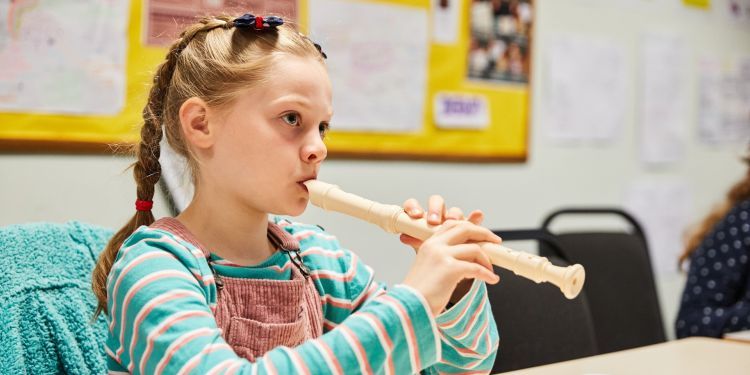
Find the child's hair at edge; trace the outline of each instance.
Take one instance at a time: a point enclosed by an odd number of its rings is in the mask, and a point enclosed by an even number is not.
[[[750,198],[750,150],[749,148],[747,154],[743,159],[748,168],[743,178],[732,186],[723,202],[712,210],[693,231],[689,235],[684,249],[678,260],[678,266],[682,266],[684,263],[699,246],[706,235],[710,233],[718,222],[739,202]]]
[[[183,102],[192,97],[202,98],[210,107],[220,108],[231,104],[240,92],[266,82],[269,71],[276,59],[291,55],[316,59],[323,63],[324,55],[314,43],[286,23],[274,29],[259,30],[235,27],[232,16],[208,16],[185,28],[178,39],[170,46],[165,59],[157,68],[145,107],[142,112],[143,120],[140,142],[132,147],[137,160],[132,165],[137,188],[137,200],[151,201],[161,173],[159,159],[162,134],[166,135],[167,141],[177,154],[185,157],[194,182],[199,172],[196,163],[183,139],[179,119],[179,109]],[[114,235],[100,255],[92,275],[92,289],[98,301],[94,319],[102,312],[107,313],[107,278],[123,242],[140,226],[152,224],[155,220],[151,210],[137,211],[130,221]]]

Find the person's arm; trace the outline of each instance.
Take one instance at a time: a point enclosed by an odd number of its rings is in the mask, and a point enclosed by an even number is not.
[[[110,336],[107,341],[107,353],[111,370],[135,373],[221,373],[231,371],[242,373],[364,373],[382,369],[392,373],[413,373],[426,364],[436,362],[440,352],[439,339],[435,333],[435,322],[422,296],[407,287],[397,286],[391,290],[373,297],[355,313],[317,339],[309,340],[295,348],[280,347],[270,351],[252,363],[237,356],[222,337],[209,306],[205,285],[201,285],[191,271],[191,267],[174,255],[178,245],[166,241],[149,243],[142,241],[129,249],[127,254],[114,265],[108,288],[110,295],[108,313]],[[333,272],[327,275],[336,278]]]
[[[427,373],[448,372],[489,372],[493,365],[499,341],[497,328],[490,307],[484,282],[474,281],[468,293],[450,308],[436,317],[422,323],[433,326],[440,341],[440,356],[434,363],[422,363],[422,367]],[[327,287],[323,296],[326,328],[330,329],[358,314],[367,308],[371,302],[387,292],[384,285],[375,281],[372,269],[364,264],[356,255],[346,249],[324,250],[317,248],[304,256],[309,259],[315,256],[318,263],[337,256],[341,258],[341,275],[349,275],[349,283],[334,283],[331,276],[318,280]],[[313,277],[318,277],[314,270]],[[418,292],[413,292],[421,297]]]
[[[750,221],[747,210],[736,208],[729,213],[704,240],[690,258],[690,266],[686,285],[681,300],[681,304],[675,327],[676,336],[680,338],[690,336],[701,336],[720,337],[727,332],[750,329],[750,285],[748,257],[750,250]]]

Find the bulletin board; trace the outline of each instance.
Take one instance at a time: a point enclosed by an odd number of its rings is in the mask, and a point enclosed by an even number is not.
[[[350,2],[397,10],[413,11],[425,20],[427,26],[422,109],[414,127],[405,131],[369,129],[358,130],[355,123],[353,129],[337,130],[337,115],[343,102],[334,94],[334,116],[327,142],[329,157],[338,158],[441,160],[470,161],[524,161],[527,155],[528,119],[530,97],[531,23],[526,24],[525,38],[518,39],[518,35],[500,35],[511,30],[497,23],[498,9],[482,8],[493,3],[488,1],[428,0],[378,0]],[[0,151],[13,152],[108,152],[113,144],[133,143],[138,140],[142,109],[147,96],[150,80],[155,68],[164,58],[165,48],[145,45],[142,33],[146,15],[147,0],[131,0],[127,28],[127,48],[123,104],[117,113],[97,115],[29,113],[0,110]],[[520,39],[524,62],[516,76],[480,69],[487,60],[487,52],[502,43],[504,48]],[[316,37],[316,26],[310,24],[319,2],[334,2],[343,0],[297,0],[295,12],[300,29]],[[459,108],[480,104],[480,120],[468,119],[466,124],[460,122],[467,117],[454,118],[441,116],[437,106],[448,108],[449,103],[457,104]],[[472,25],[486,13],[496,17],[488,24],[497,43],[489,45],[480,27]],[[446,31],[441,28],[446,20],[453,23]],[[337,73],[331,70],[331,79],[336,87]],[[330,65],[336,57],[327,50]],[[471,52],[478,49],[484,49],[474,56]],[[320,41],[326,51],[324,35]],[[530,7],[532,1],[523,2]],[[409,22],[396,19],[392,22]],[[382,108],[388,114],[389,108]]]

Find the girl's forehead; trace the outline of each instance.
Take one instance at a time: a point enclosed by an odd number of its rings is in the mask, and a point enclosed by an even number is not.
[[[294,103],[309,107],[325,107],[326,111],[331,112],[331,103],[332,87],[327,73],[323,64],[313,58],[301,58],[294,56],[281,58],[273,65],[268,78],[263,83],[249,88],[240,95],[241,105],[251,105],[261,103],[272,105],[279,103]]]
[[[259,86],[258,89],[272,96],[277,96],[293,94],[298,94],[306,96],[326,96],[330,97],[331,91],[331,85],[328,74],[323,64],[312,58],[286,57],[279,60],[272,69],[270,77],[264,84]]]

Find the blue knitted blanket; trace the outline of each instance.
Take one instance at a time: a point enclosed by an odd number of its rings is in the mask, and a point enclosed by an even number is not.
[[[108,229],[73,221],[65,224],[39,223],[5,226],[0,229],[0,374],[53,374],[64,373],[75,374],[106,373],[104,350],[106,327],[103,317],[91,322],[96,303],[90,284],[91,275],[97,256],[113,233]]]

